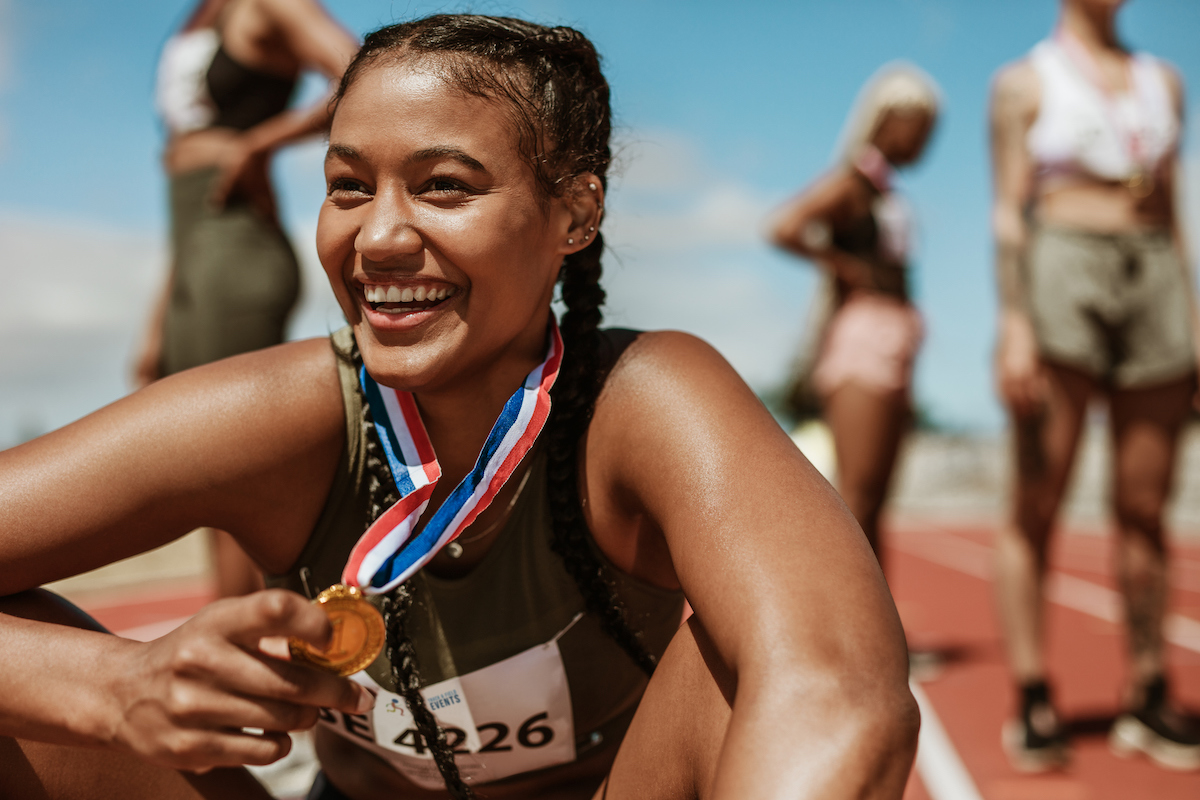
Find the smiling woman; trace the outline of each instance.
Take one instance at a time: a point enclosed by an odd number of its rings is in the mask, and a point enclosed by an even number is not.
[[[327,799],[494,797],[592,798],[900,797],[915,748],[916,711],[907,687],[903,636],[885,584],[855,521],[727,364],[708,345],[686,335],[599,330],[601,234],[609,150],[608,88],[591,44],[577,31],[502,18],[440,15],[372,33],[340,83],[332,125],[317,250],[350,326],[331,337],[242,356],[172,376],[84,420],[0,456],[0,621],[7,646],[0,655],[0,751],[19,768],[0,775],[0,793],[20,796],[45,786],[51,796],[262,797],[243,772],[211,768],[271,762],[287,751],[286,731],[315,726],[323,772],[309,796]],[[270,576],[274,589],[214,604],[172,634],[146,644],[105,636],[35,586],[159,544],[203,523],[229,530]],[[373,663],[347,679],[283,657],[272,637],[292,637],[291,652],[345,655],[348,641],[375,641],[366,595],[382,613],[387,642]],[[318,590],[338,600],[333,618],[299,593]],[[550,306],[557,285],[567,310],[559,327]],[[70,716],[43,697],[76,697]],[[349,636],[339,614],[355,614],[360,637]],[[75,491],[64,498],[59,477],[70,472]],[[684,594],[696,612],[680,626]]]

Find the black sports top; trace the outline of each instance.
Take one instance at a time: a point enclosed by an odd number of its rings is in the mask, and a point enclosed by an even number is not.
[[[232,58],[221,44],[215,52],[207,73],[207,83],[209,94],[216,108],[216,116],[212,123],[213,127],[226,127],[244,131],[284,111],[287,107],[296,83],[295,78],[276,75],[247,67]]]

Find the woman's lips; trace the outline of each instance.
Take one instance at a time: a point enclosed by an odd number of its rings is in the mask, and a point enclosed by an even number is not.
[[[373,327],[392,329],[408,329],[418,326],[433,316],[458,294],[458,287],[443,284],[406,282],[402,284],[390,283],[379,283],[363,284],[361,294],[366,316]]]

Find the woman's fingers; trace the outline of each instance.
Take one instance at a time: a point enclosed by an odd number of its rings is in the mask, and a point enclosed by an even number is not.
[[[331,707],[351,713],[360,713],[373,705],[373,697],[363,687],[345,678],[263,654],[258,643],[265,637],[298,637],[321,649],[328,644],[332,631],[328,618],[321,609],[297,594],[282,590],[268,590],[244,597],[215,602],[194,621],[204,634],[214,635],[217,641],[207,647],[190,647],[177,651],[175,669],[184,674],[207,678],[206,682],[243,696],[271,699],[311,707]],[[222,641],[234,646],[221,647]]]
[[[326,647],[332,634],[332,627],[325,613],[318,607],[297,593],[279,589],[269,589],[241,597],[222,600],[209,605],[193,621],[222,632],[223,637],[249,650],[257,650],[260,640],[265,637],[298,637],[317,647]]]
[[[330,624],[322,611],[295,593],[274,590],[213,603],[171,634],[139,648],[113,691],[121,715],[113,739],[144,757],[169,767],[195,770],[242,763],[267,764],[288,752],[287,731],[310,727],[316,720],[319,708],[326,707],[359,714],[373,706],[374,698],[366,689],[345,678],[265,654],[257,648],[262,637],[297,636],[319,647],[329,642]],[[259,736],[242,732],[245,727],[265,731]]]
[[[197,682],[192,682],[174,690],[172,700],[172,717],[182,725],[204,729],[235,729],[249,728],[272,732],[283,732],[308,729],[316,723],[319,711],[317,706],[301,704],[260,697],[248,697],[230,693],[220,688]]]

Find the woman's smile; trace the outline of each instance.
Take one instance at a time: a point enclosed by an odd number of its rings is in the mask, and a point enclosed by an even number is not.
[[[378,282],[364,282],[357,294],[366,322],[376,329],[397,331],[413,329],[433,319],[437,315],[452,312],[454,301],[459,292],[458,287],[443,281],[412,279],[404,280],[382,280]]]

